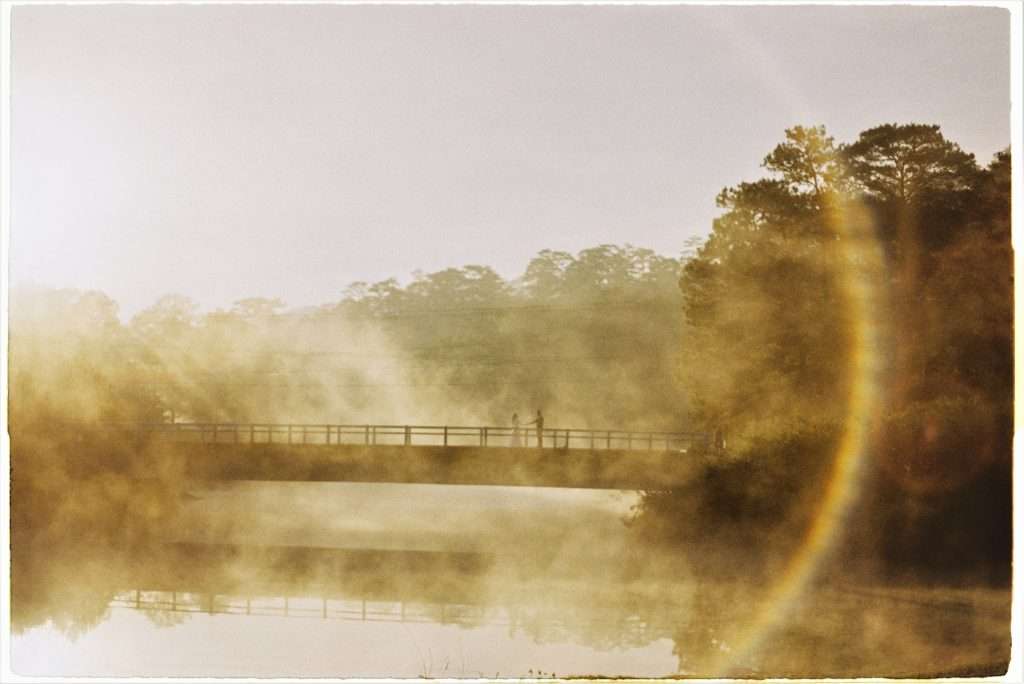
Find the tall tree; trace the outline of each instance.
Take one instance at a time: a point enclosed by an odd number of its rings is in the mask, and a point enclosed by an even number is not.
[[[824,126],[805,127],[797,126],[785,131],[786,140],[778,145],[763,161],[763,167],[780,175],[793,191],[803,193],[812,193],[816,198],[827,192],[835,190],[842,182],[845,176],[833,138],[827,135]]]
[[[840,393],[835,387],[843,382],[842,364],[835,363],[845,347],[842,312],[835,307],[837,282],[829,230],[823,206],[840,179],[834,145],[822,127],[792,129],[764,162],[771,177],[725,189],[717,199],[724,212],[714,223],[711,237],[685,267],[681,278],[686,326],[682,375],[698,410],[697,420],[710,428],[722,422],[736,434],[762,432],[800,420],[835,420]]]
[[[977,168],[973,155],[964,152],[958,145],[945,139],[937,125],[908,124],[887,124],[863,131],[855,142],[843,148],[843,154],[853,176],[864,191],[884,200],[897,200],[904,204],[909,204],[929,192],[952,192],[969,189],[977,175]]]

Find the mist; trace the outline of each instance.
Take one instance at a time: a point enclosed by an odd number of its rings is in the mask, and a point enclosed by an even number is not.
[[[765,177],[724,189],[710,238],[674,258],[630,245],[601,245],[572,254],[544,249],[511,281],[482,264],[415,274],[410,282],[351,283],[331,302],[295,309],[276,299],[251,298],[209,313],[182,295],[167,295],[123,321],[116,302],[100,292],[33,288],[12,291],[10,315],[10,416],[12,455],[12,625],[19,636],[49,627],[74,640],[130,610],[143,611],[158,629],[187,630],[192,618],[251,613],[252,606],[307,601],[315,614],[367,622],[367,601],[430,617],[424,621],[469,631],[500,624],[499,648],[526,634],[533,644],[572,642],[591,663],[605,651],[656,648],[672,656],[660,674],[781,676],[993,674],[1005,670],[1008,651],[1010,416],[1012,412],[1008,152],[983,167],[933,126],[909,124],[870,128],[850,143],[836,143],[821,126],[792,128],[764,160]],[[288,426],[423,426],[480,429],[480,445],[426,444],[412,431],[390,451],[370,441],[267,444],[238,435],[252,424]],[[344,470],[361,459],[395,471],[421,461],[436,466],[437,485],[385,478],[358,484]],[[630,462],[635,471],[654,466],[672,485],[619,492],[609,483]],[[896,182],[878,150],[927,156],[911,184]],[[591,471],[590,489],[558,489],[540,471]],[[491,481],[462,484],[449,478],[460,458],[474,460]],[[174,429],[216,424],[228,440],[180,441]],[[574,674],[654,675],[621,659],[596,673],[574,664]],[[515,675],[558,674],[558,667],[517,661]],[[531,420],[540,410],[549,441],[534,449]],[[500,443],[485,444],[485,426],[501,431]],[[582,434],[584,442],[557,441],[566,429]],[[626,444],[611,442],[613,430],[629,431]]]

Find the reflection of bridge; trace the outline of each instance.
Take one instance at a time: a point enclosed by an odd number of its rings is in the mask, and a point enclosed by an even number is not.
[[[130,590],[116,593],[109,603],[111,607],[163,613],[305,618],[362,622],[419,623],[467,627],[490,626],[507,627],[511,633],[523,631],[537,638],[559,638],[565,631],[580,632],[597,631],[615,636],[619,643],[641,645],[671,633],[673,622],[664,620],[654,621],[618,607],[591,607],[593,614],[582,616],[566,607],[516,606],[501,607],[478,604],[410,602],[402,600],[336,599],[324,597],[202,594],[174,591]],[[601,615],[600,608],[608,608],[611,615]]]
[[[660,489],[683,485],[695,471],[693,459],[682,458],[696,446],[707,445],[706,436],[698,433],[575,429],[556,428],[539,431],[525,428],[397,425],[170,423],[126,426],[115,428],[159,445],[162,458],[173,452],[185,460],[186,471],[191,477],[217,479],[515,485],[623,489]]]
[[[157,611],[279,617],[311,617],[369,622],[429,622],[443,624],[515,624],[518,615],[517,611],[488,611],[482,605],[375,600],[298,596],[232,595],[155,590],[131,590],[117,593],[111,601],[111,606]]]
[[[610,576],[586,567],[569,576],[524,568],[520,558],[505,565],[489,554],[457,552],[185,543],[161,544],[134,555],[110,579],[120,590],[113,594],[110,606],[150,612],[159,617],[193,614],[306,618],[363,622],[426,623],[466,627],[496,626],[524,632],[540,639],[566,639],[572,635],[587,640],[641,644],[669,633],[682,614],[671,587],[649,583],[635,589],[624,585],[614,571]]]

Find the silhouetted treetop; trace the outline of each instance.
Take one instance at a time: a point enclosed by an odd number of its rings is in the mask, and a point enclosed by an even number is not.
[[[780,175],[785,183],[795,192],[811,193],[817,195],[836,189],[843,179],[844,174],[833,138],[827,135],[824,126],[807,127],[797,126],[785,131],[786,140],[778,145],[763,161],[763,167]]]
[[[937,125],[908,124],[887,124],[863,131],[854,143],[842,148],[844,159],[855,182],[866,192],[885,200],[898,200],[903,203],[912,202],[927,192],[935,191],[950,192],[969,189],[977,177],[978,169],[973,155],[962,151],[958,145],[945,139]]]

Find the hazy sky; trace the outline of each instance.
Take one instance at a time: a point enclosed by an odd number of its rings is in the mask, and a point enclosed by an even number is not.
[[[757,177],[761,160],[792,124],[825,124],[841,142],[876,124],[913,121],[933,123],[983,162],[1009,143],[1009,13],[996,8],[858,7],[138,6],[21,6],[13,9],[11,282],[104,290],[130,315],[166,292],[183,293],[212,308],[249,296],[277,296],[296,306],[334,301],[346,284],[475,263],[490,265],[507,277],[518,276],[535,253],[545,248],[575,251],[604,242],[628,242],[677,256],[688,237],[708,232],[720,188]]]

